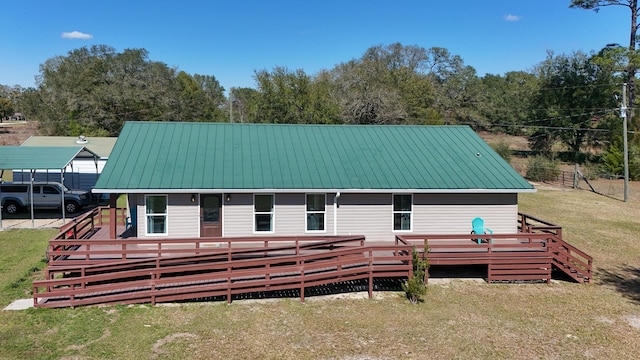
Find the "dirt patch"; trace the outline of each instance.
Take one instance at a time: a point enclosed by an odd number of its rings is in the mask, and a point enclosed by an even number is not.
[[[37,135],[38,125],[36,122],[4,122],[0,124],[0,146],[19,146],[31,136]]]
[[[90,341],[82,345],[71,345],[66,347],[65,350],[77,350],[75,351],[81,350],[94,343],[99,342],[107,338],[111,335],[111,333],[108,329],[104,329],[101,337],[97,339],[93,340]]]
[[[181,338],[186,339],[196,339],[197,337],[196,335],[189,333],[176,333],[165,337],[159,340],[153,345],[152,350],[153,354],[152,359],[157,358],[159,354],[163,354],[166,352],[162,348],[163,346],[176,340]]]
[[[526,136],[516,136],[507,134],[499,133],[492,133],[484,131],[481,131],[477,133],[484,141],[491,145],[500,143],[504,143],[508,144],[511,150],[526,151],[530,151],[529,143]]]
[[[640,330],[640,316],[634,315],[630,315],[625,317],[626,322],[632,327],[636,329]]]

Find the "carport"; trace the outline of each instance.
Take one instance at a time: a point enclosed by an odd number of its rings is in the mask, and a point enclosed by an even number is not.
[[[37,146],[32,147],[12,146],[0,146],[0,170],[19,170],[24,171],[28,170],[30,174],[30,199],[33,199],[33,179],[36,171],[60,171],[60,183],[64,184],[64,180],[65,170],[68,165],[72,164],[73,160],[79,157],[85,158],[92,156],[97,159],[99,156],[90,150],[82,146],[72,147],[53,147],[45,146],[41,147]],[[61,206],[63,223],[65,220],[64,192],[61,192]],[[35,228],[34,211],[32,204],[30,204],[30,211],[32,228]],[[2,212],[0,209],[0,230],[2,230]],[[0,205],[2,202],[2,192],[0,192]]]

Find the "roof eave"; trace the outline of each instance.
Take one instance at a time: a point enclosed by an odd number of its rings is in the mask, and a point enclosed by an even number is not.
[[[267,188],[257,189],[107,189],[93,188],[92,193],[135,193],[158,194],[164,194],[171,193],[175,194],[210,193],[276,193],[336,193],[340,192],[347,193],[423,193],[427,194],[432,193],[483,193],[487,194],[520,193],[534,193],[538,191],[534,188],[493,189],[271,189]]]

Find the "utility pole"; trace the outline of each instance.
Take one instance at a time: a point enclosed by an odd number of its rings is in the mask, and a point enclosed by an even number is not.
[[[624,202],[628,202],[629,168],[628,150],[627,135],[627,85],[625,82],[623,85],[622,95],[623,99],[621,107],[621,116],[623,119],[623,139],[624,173]]]
[[[230,119],[230,123],[233,123],[233,114],[232,110],[233,106],[233,89],[231,86],[229,93],[229,107]]]

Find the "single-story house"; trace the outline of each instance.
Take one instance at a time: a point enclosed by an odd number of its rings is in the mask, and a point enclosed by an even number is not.
[[[154,122],[126,122],[93,192],[127,195],[131,220],[139,238],[168,237],[172,238],[331,235],[364,235],[368,241],[392,241],[396,234],[470,234],[472,218],[482,217],[494,233],[517,233],[518,194],[536,190],[467,126],[309,125]]]
[[[76,189],[91,190],[94,186],[107,161],[115,143],[118,138],[112,137],[89,137],[81,136],[77,137],[59,136],[32,136],[20,145],[26,147],[76,147],[81,146],[91,151],[95,155],[87,156],[79,155],[62,170],[65,174],[65,185],[69,188]],[[60,176],[59,171],[41,170],[36,171],[34,181],[59,181]],[[29,173],[15,168],[13,172],[15,181],[29,181]]]

